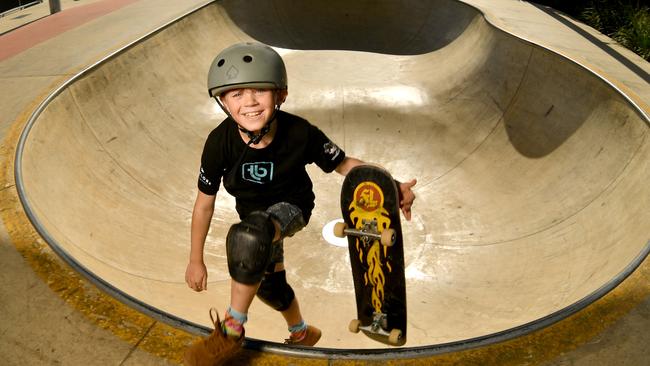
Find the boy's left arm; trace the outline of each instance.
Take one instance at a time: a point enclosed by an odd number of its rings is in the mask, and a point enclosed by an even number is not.
[[[339,164],[335,169],[336,172],[344,176],[346,176],[350,170],[357,166],[366,164],[364,162],[358,159],[351,157],[345,157]]]
[[[416,197],[413,191],[412,192],[412,187],[416,185],[417,181],[416,179],[413,179],[404,183],[397,181],[399,190],[400,198],[399,196],[400,203],[400,207],[404,216],[408,222],[411,218],[411,208]]]
[[[396,181],[397,184],[398,182],[400,207],[405,218],[409,221],[411,218],[411,208],[416,197],[411,188],[416,185],[417,182],[416,178],[409,181],[404,183]],[[335,170],[340,174],[344,176],[353,168],[360,165],[367,164],[358,159],[350,157],[345,157],[343,161],[339,164]]]

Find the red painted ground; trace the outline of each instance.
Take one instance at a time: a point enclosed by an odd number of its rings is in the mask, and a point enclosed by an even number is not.
[[[64,9],[60,12],[43,18],[0,36],[0,61],[7,59],[20,53],[38,44],[85,23],[130,4],[139,0],[103,0],[90,4],[76,7],[69,9]]]

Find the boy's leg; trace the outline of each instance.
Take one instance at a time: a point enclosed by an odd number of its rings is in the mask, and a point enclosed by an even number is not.
[[[287,310],[281,312],[286,321],[286,322],[289,327],[294,326],[300,324],[303,320],[300,310],[299,304],[295,296],[290,306]]]
[[[280,312],[286,321],[287,325],[290,327],[300,324],[303,320],[298,301],[294,294],[293,299],[287,309]],[[284,266],[282,266],[282,270],[284,270]]]
[[[306,324],[301,313],[299,303],[291,287],[286,280],[286,272],[281,263],[276,268],[280,267],[278,271],[266,274],[258,290],[257,296],[266,304],[281,313],[286,321],[290,335],[289,339],[285,343],[312,346],[320,339],[321,331],[317,328]]]
[[[303,322],[303,318],[300,309],[299,303],[297,299],[294,294],[293,298],[290,303],[289,307],[285,310],[281,310],[281,313],[285,320],[289,328],[294,327],[298,325]],[[279,263],[275,265],[276,276],[278,272],[285,271],[284,265],[283,263]]]
[[[291,343],[312,346],[319,340],[321,333],[317,328],[305,324],[301,314],[299,304],[291,287],[286,280],[286,273],[284,269],[283,238],[292,236],[306,225],[301,211],[297,206],[287,203],[279,203],[270,207],[267,211],[271,216],[279,235],[276,235],[271,258],[271,263],[257,293],[258,297],[269,306],[281,312],[287,323],[291,336],[286,343]]]
[[[256,294],[259,287],[259,283],[251,285],[244,284],[238,282],[233,279],[231,282],[231,300],[230,307],[235,310],[241,313],[247,313],[252,301]]]
[[[231,286],[231,304],[223,321],[213,316],[212,309],[210,314],[213,319],[215,329],[209,337],[200,340],[187,349],[184,359],[186,365],[209,365],[222,364],[235,355],[241,347],[244,337],[244,330],[243,325],[246,321],[248,309],[257,291],[271,257],[272,242],[276,232],[275,226],[269,214],[257,211],[252,213],[238,224],[233,225],[229,230],[226,243],[228,260],[228,267],[232,279]]]
[[[288,344],[294,344],[306,346],[312,346],[316,344],[322,335],[320,329],[305,323],[300,312],[299,304],[297,298],[294,298],[288,310],[281,312],[287,323],[290,337],[284,342]]]
[[[232,226],[228,233],[226,243],[228,266],[231,277],[231,302],[225,318],[223,328],[229,335],[237,337],[243,332],[243,326],[247,319],[247,313],[270,261],[273,249],[273,239],[276,235],[276,227],[272,217],[268,212],[255,211],[250,214],[239,223]]]
[[[284,255],[283,242],[285,237],[290,237],[305,227],[305,222],[301,209],[292,204],[284,202],[280,202],[268,208],[266,212],[270,215],[276,229],[276,234],[271,256],[270,265],[266,268],[266,273],[258,290],[257,295],[262,301],[274,309],[281,312],[290,326],[303,320],[293,291],[286,281],[286,274],[284,266]]]
[[[226,313],[222,326],[224,332],[230,336],[238,337],[242,334],[244,325],[247,321],[248,317],[248,310],[256,294],[259,287],[259,283],[251,285],[240,283],[232,279],[231,282],[231,297],[230,306]]]

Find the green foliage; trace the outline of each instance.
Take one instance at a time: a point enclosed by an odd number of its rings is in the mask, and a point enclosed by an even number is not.
[[[630,21],[619,29],[613,34],[613,38],[626,47],[638,54],[646,60],[650,60],[650,8],[644,8],[637,11],[632,16]]]
[[[630,49],[645,59],[650,61],[650,10],[643,0],[579,0],[573,1],[551,0],[536,0],[535,2],[550,6],[582,21],[601,32],[611,37],[624,46]]]
[[[608,35],[613,35],[619,29],[628,23],[630,18],[634,11],[634,5],[629,1],[617,0],[594,0],[579,14],[579,18],[600,31]]]

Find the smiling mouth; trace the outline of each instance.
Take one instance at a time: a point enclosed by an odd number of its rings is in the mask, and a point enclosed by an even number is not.
[[[243,113],[243,116],[250,118],[252,118],[260,116],[263,113],[261,112],[251,112],[247,113]]]

